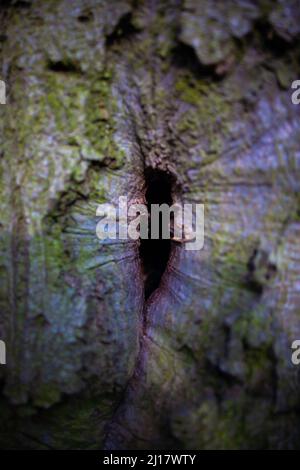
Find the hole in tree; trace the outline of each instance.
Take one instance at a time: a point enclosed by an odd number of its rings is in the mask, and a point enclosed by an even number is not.
[[[135,27],[133,26],[132,21],[132,14],[130,13],[126,13],[120,20],[115,28],[112,33],[107,36],[106,41],[106,45],[108,46],[112,46],[115,44],[120,43],[121,39],[129,38],[134,35],[137,31]]]
[[[145,297],[146,301],[150,296],[159,286],[162,276],[166,269],[169,260],[171,249],[171,239],[162,239],[162,216],[160,213],[159,228],[159,239],[150,239],[151,229],[151,219],[149,216],[149,234],[148,239],[141,239],[140,250],[140,257],[142,265],[142,269],[144,278]],[[164,171],[151,169],[146,169],[145,176],[146,191],[145,196],[149,214],[151,213],[151,204],[165,204],[172,205],[172,188],[174,180],[172,176]]]
[[[76,63],[72,63],[74,62],[68,60],[64,61],[56,61],[58,62],[49,61],[48,65],[48,69],[53,72],[62,73],[76,73],[80,71],[80,70]]]

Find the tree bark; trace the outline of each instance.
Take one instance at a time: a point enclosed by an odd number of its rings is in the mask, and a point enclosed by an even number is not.
[[[165,1],[29,0],[0,2],[0,78],[7,83],[7,105],[1,105],[0,163],[1,171],[0,339],[7,344],[7,366],[0,366],[2,427],[0,441],[1,448],[120,449],[299,448],[299,369],[291,363],[291,343],[300,337],[300,208],[299,204],[300,126],[299,108],[291,103],[291,82],[300,77],[299,55],[300,9],[294,0],[260,1],[169,0]],[[119,196],[127,196],[129,201],[145,202],[147,169],[164,173],[171,181],[172,201],[205,204],[205,244],[202,251],[185,251],[184,244],[172,243],[170,257],[158,287],[146,300],[139,240],[102,242],[96,238],[97,203],[117,203]]]

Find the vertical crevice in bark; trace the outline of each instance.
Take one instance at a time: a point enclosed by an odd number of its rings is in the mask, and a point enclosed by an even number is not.
[[[159,287],[161,279],[167,266],[169,260],[171,249],[171,239],[163,239],[162,228],[162,213],[160,216],[159,239],[151,239],[151,208],[152,204],[163,204],[172,205],[172,187],[173,181],[169,174],[161,170],[147,169],[145,172],[145,179],[146,189],[145,198],[147,203],[149,215],[149,230],[148,239],[141,239],[140,252],[140,256],[144,278],[145,294],[146,301],[154,291]]]

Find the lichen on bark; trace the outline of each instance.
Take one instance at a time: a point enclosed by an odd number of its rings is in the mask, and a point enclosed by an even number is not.
[[[160,448],[299,448],[299,374],[290,361],[290,345],[300,334],[299,299],[299,212],[300,122],[298,109],[291,104],[289,87],[292,79],[299,78],[299,6],[291,0],[217,2],[208,0],[162,1],[30,0],[21,2],[5,1],[0,7],[1,26],[0,45],[1,78],[8,83],[8,104],[0,107],[1,242],[0,249],[0,338],[7,342],[8,366],[0,369],[2,392],[0,401],[1,417],[5,430],[0,437],[1,448],[155,449]],[[121,194],[141,203],[145,198],[144,168],[160,169],[174,178],[173,197],[183,202],[205,203],[205,247],[194,254],[177,245],[172,248],[172,257],[159,287],[145,303],[138,242],[101,243],[96,237],[96,205],[103,202],[115,202]]]

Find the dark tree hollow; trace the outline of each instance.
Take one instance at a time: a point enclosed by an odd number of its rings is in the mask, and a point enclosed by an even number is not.
[[[140,256],[144,278],[145,300],[147,300],[154,291],[159,287],[161,279],[167,267],[171,251],[171,239],[162,239],[162,216],[160,213],[160,224],[159,239],[151,239],[151,219],[149,215],[149,234],[148,239],[141,239],[140,250]],[[149,214],[151,214],[151,208],[152,204],[165,204],[172,205],[172,197],[173,177],[168,173],[158,169],[145,169],[145,197]]]

